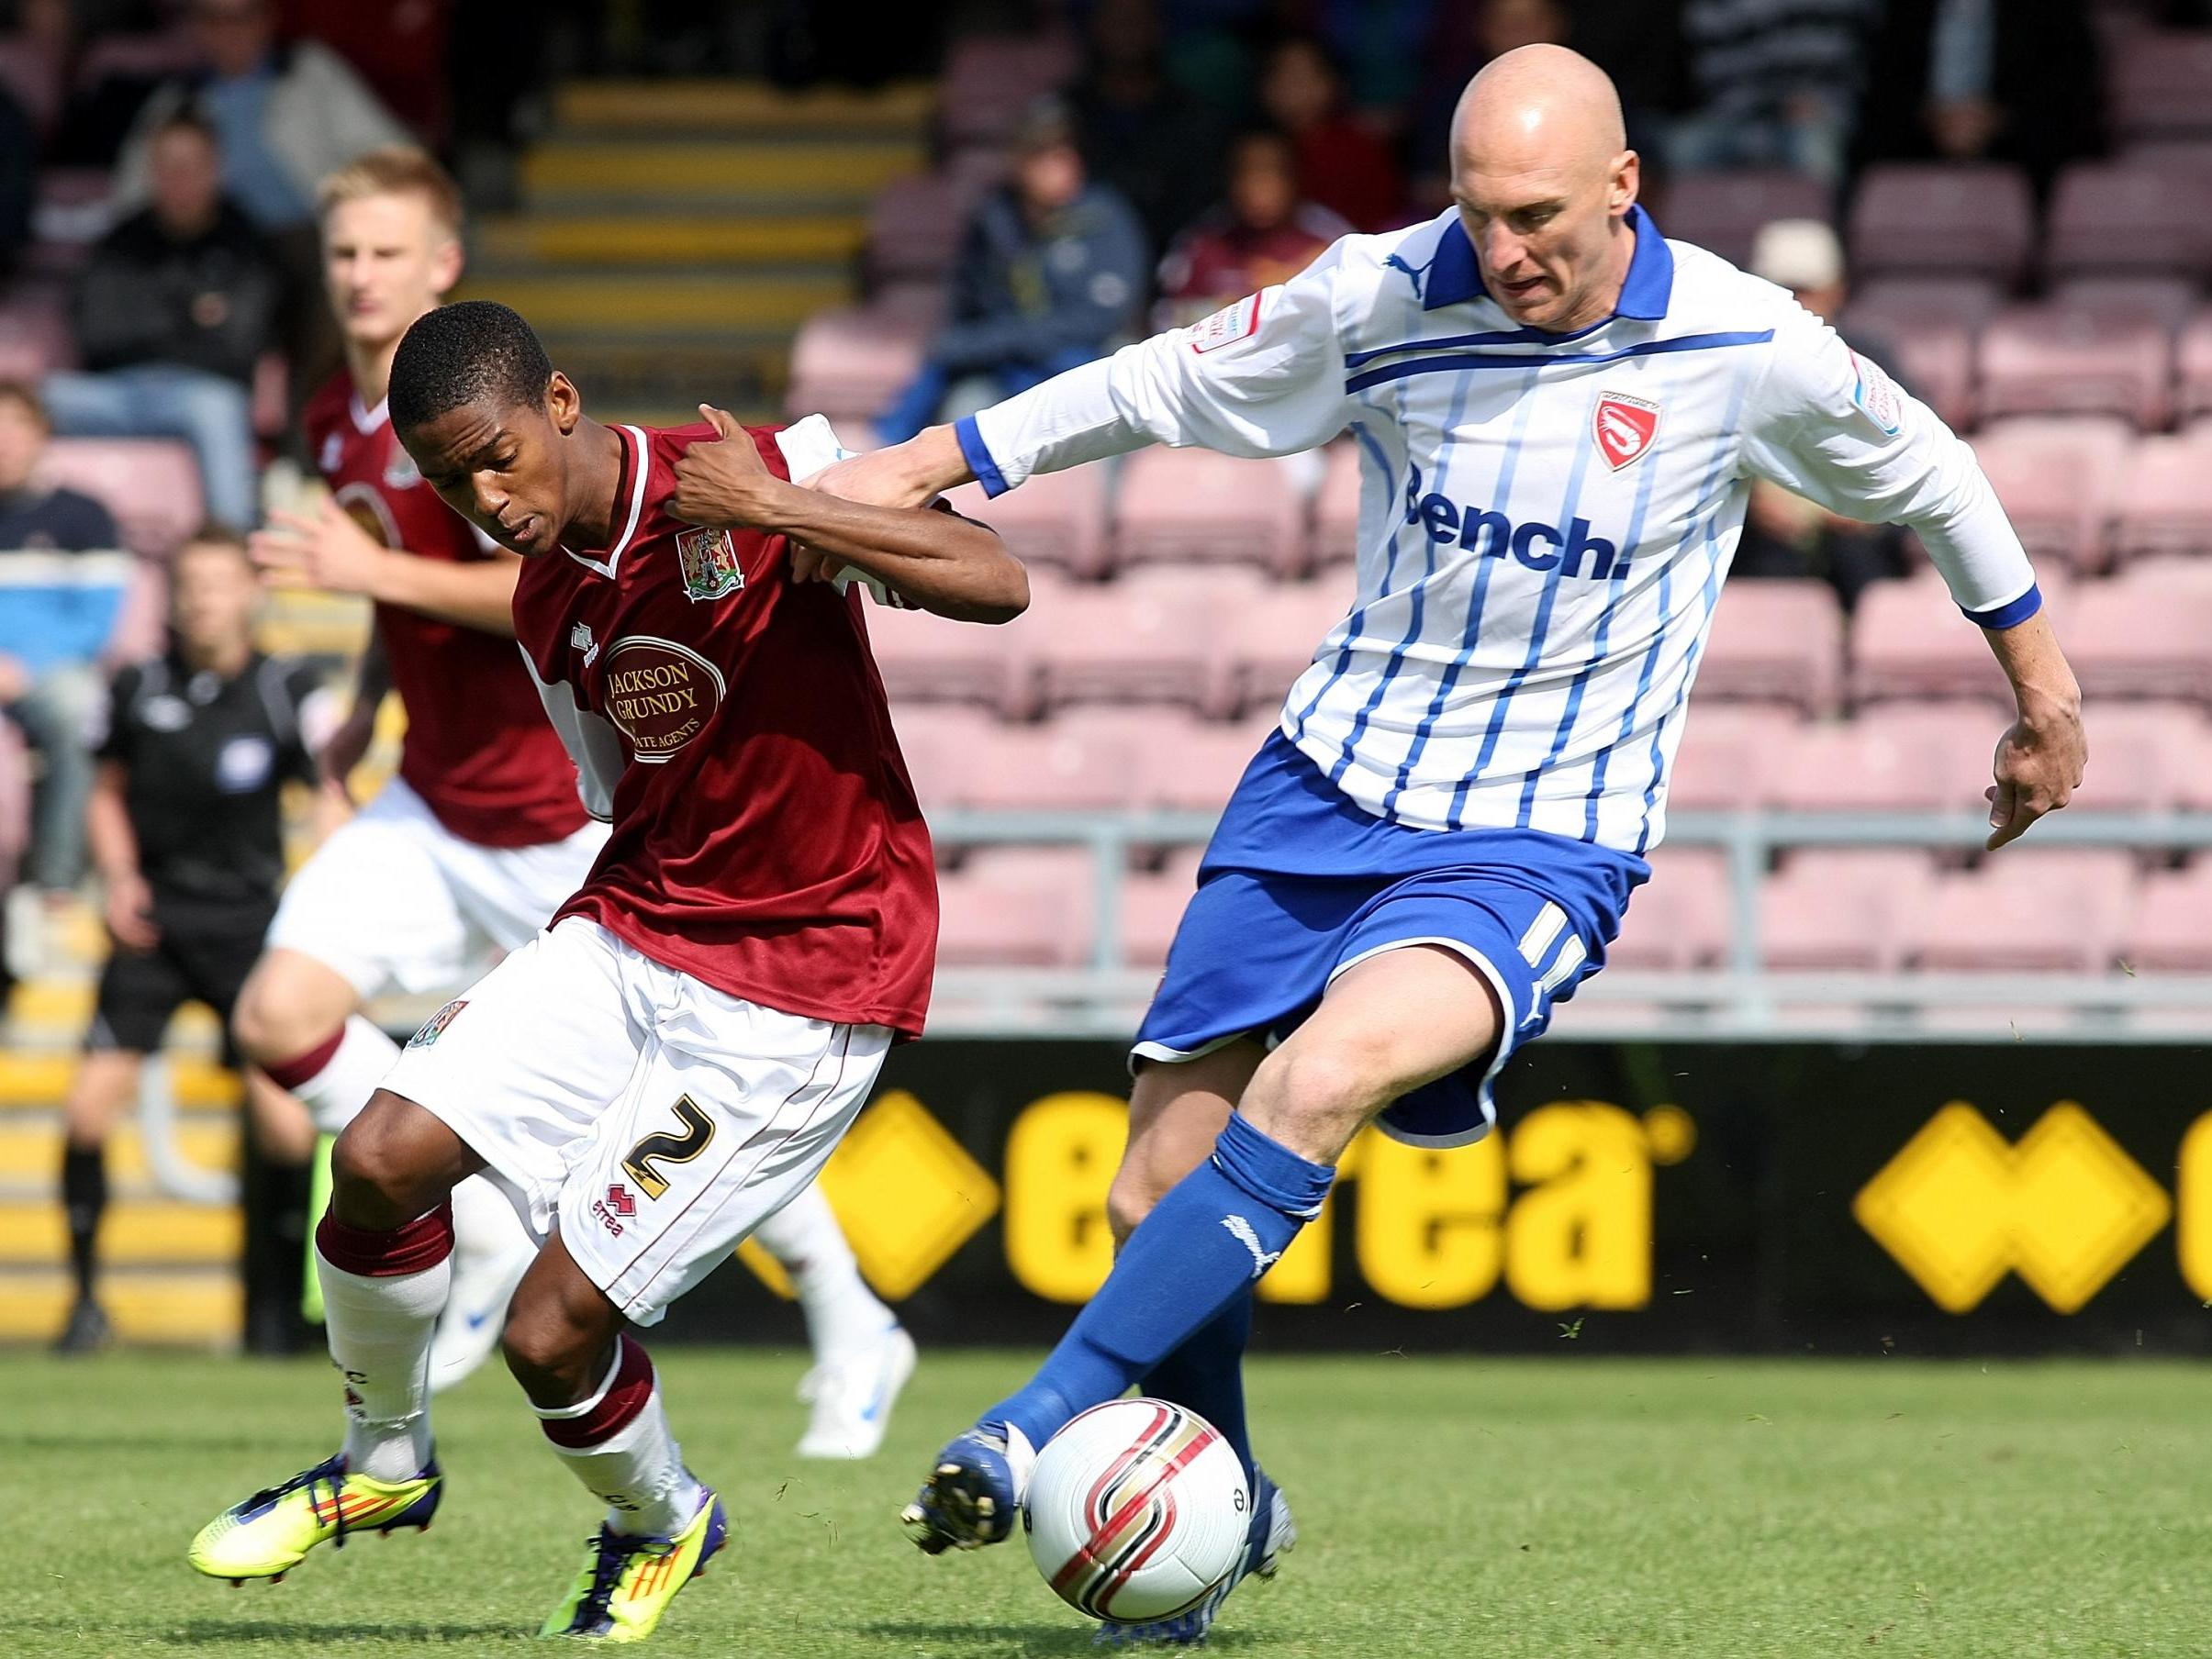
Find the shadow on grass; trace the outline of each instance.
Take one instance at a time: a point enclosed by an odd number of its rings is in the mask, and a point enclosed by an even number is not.
[[[274,1436],[209,1436],[183,1428],[174,1432],[0,1432],[0,1453],[50,1451],[107,1453],[128,1452],[173,1453],[184,1448],[196,1453],[214,1451],[256,1453],[274,1451],[284,1442]]]
[[[923,1643],[935,1642],[949,1650],[1017,1651],[1024,1656],[1093,1654],[1100,1652],[1091,1626],[1000,1623],[966,1625],[904,1620],[877,1620],[843,1627],[858,1634]],[[1211,1651],[1235,1649],[1256,1640],[1252,1632],[1234,1630],[1211,1633],[1205,1646]]]
[[[318,1652],[333,1641],[371,1639],[427,1643],[491,1640],[531,1641],[533,1633],[512,1623],[406,1623],[387,1621],[349,1621],[198,1619],[173,1627],[164,1632],[164,1640],[222,1652],[234,1645],[294,1646]]]

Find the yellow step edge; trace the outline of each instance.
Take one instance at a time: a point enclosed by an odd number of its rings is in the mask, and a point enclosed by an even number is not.
[[[243,1240],[243,1217],[236,1208],[191,1205],[170,1200],[145,1200],[113,1203],[104,1216],[98,1240],[101,1262],[113,1264],[229,1264],[238,1261]],[[59,1203],[0,1202],[0,1264],[14,1265],[65,1265],[69,1237]]]
[[[895,178],[925,170],[929,158],[920,142],[821,145],[608,143],[543,146],[524,158],[523,184],[530,192],[591,191],[639,199],[727,193],[753,195],[872,192]]]
[[[816,311],[849,301],[849,284],[815,282],[737,284],[721,280],[678,279],[614,284],[597,278],[546,277],[488,281],[467,284],[460,297],[497,299],[522,314],[541,331],[565,329],[603,333],[689,330],[717,334],[743,329],[795,328]]]
[[[695,217],[548,216],[496,222],[483,229],[478,251],[490,258],[604,264],[667,264],[843,260],[855,255],[866,240],[866,220],[857,216],[710,218]]]
[[[65,1101],[80,1062],[77,1054],[0,1051],[0,1110],[21,1106],[57,1107]],[[243,1094],[240,1075],[199,1056],[165,1056],[170,1088],[178,1106],[192,1109],[212,1109],[237,1105]]]
[[[116,1274],[106,1276],[99,1286],[100,1299],[122,1342],[180,1345],[232,1345],[238,1341],[242,1324],[241,1292],[233,1275],[202,1272]],[[68,1312],[73,1293],[65,1274],[0,1275],[0,1341],[45,1342],[57,1334]]]
[[[95,981],[90,977],[75,980],[43,978],[17,985],[6,1011],[19,1036],[33,1030],[65,1039],[73,1048],[89,1023],[95,1001]],[[212,1046],[221,1034],[213,1011],[195,1002],[182,1008],[168,1030],[167,1044],[199,1048]]]
[[[871,130],[905,126],[920,128],[933,119],[938,106],[938,87],[929,81],[898,83],[866,94],[826,87],[793,94],[757,82],[678,81],[599,81],[569,83],[555,94],[555,119],[563,128],[619,127],[676,129],[752,127],[780,130]]]
[[[61,1148],[60,1123],[36,1128],[10,1126],[0,1121],[0,1180],[39,1187],[58,1181]],[[218,1123],[180,1128],[177,1139],[182,1154],[199,1167],[218,1171],[236,1170],[240,1157],[240,1135],[235,1124]],[[137,1128],[119,1129],[108,1141],[106,1164],[111,1186],[144,1188],[151,1186],[153,1176]]]

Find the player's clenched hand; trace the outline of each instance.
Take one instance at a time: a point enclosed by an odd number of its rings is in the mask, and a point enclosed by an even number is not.
[[[316,588],[328,592],[375,596],[385,563],[391,551],[373,540],[335,500],[326,500],[315,514],[272,513],[268,529],[254,533],[249,540],[252,557],[267,585]]]
[[[2066,806],[2084,777],[2087,746],[2077,701],[2050,701],[2022,708],[2020,717],[1998,742],[1994,763],[1994,785],[1984,793],[1991,806],[1987,848],[1994,851],[2022,835],[2039,818]]]
[[[676,487],[667,505],[672,516],[689,523],[714,529],[756,528],[764,524],[774,488],[781,483],[767,468],[751,435],[726,411],[701,404],[700,414],[718,432],[720,441],[692,444],[676,462],[673,470]]]
[[[908,452],[910,445],[901,444],[842,459],[800,482],[806,486],[864,505],[894,507],[918,507],[927,506],[940,491],[918,473]]]
[[[142,876],[134,874],[110,878],[106,886],[105,916],[109,931],[118,945],[134,952],[151,951],[160,942],[160,930],[151,919],[152,901],[150,887]]]

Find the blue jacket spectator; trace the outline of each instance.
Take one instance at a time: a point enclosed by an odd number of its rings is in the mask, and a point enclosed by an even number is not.
[[[1134,320],[1145,295],[1150,263],[1145,239],[1134,210],[1117,192],[1089,180],[1067,117],[1055,105],[1033,112],[1017,137],[1012,180],[981,205],[969,226],[952,281],[952,319],[939,333],[918,379],[877,423],[886,442],[910,437],[935,419],[955,418],[1106,353]]]

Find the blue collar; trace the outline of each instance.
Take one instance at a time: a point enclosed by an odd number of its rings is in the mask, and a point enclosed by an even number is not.
[[[1643,321],[1659,320],[1667,315],[1674,268],[1671,253],[1661,235],[1641,206],[1633,206],[1626,219],[1636,239],[1631,262],[1614,315]],[[1428,271],[1424,292],[1424,311],[1487,297],[1475,251],[1456,208],[1443,232]]]

